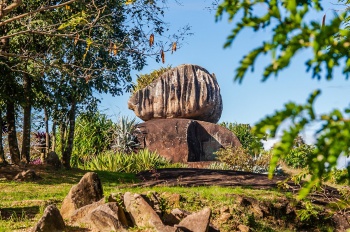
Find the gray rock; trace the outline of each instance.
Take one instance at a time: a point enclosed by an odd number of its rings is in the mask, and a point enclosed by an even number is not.
[[[118,207],[117,203],[113,202],[112,203],[108,203],[100,206],[91,212],[89,216],[90,222],[94,231],[102,232],[119,231],[124,232],[122,231],[127,231],[124,227],[124,226],[120,221],[118,217]]]
[[[146,87],[138,91],[132,95],[128,102],[129,109],[133,110],[137,117],[145,121],[153,119],[178,118],[183,118],[199,120],[216,123],[220,119],[223,107],[220,93],[220,89],[214,74],[213,75],[200,66],[188,64],[183,64],[166,72]]]
[[[173,226],[180,223],[181,220],[189,215],[190,215],[190,213],[181,209],[175,208],[176,209],[172,209],[170,213],[166,213],[163,217],[164,224],[168,225]]]
[[[89,214],[94,210],[100,206],[104,204],[105,204],[105,200],[102,198],[100,201],[84,206],[78,209],[73,212],[70,218],[70,221],[72,225],[79,226],[80,224],[84,224],[88,222],[89,220]]]
[[[93,172],[87,172],[82,178],[79,183],[71,188],[68,194],[63,201],[61,209],[61,214],[64,219],[69,219],[76,210],[84,206],[91,204],[100,200],[103,198],[103,191],[101,182],[97,174]]]
[[[49,152],[45,160],[45,163],[52,166],[57,169],[61,167],[61,162],[57,154],[55,153],[57,152],[52,151],[50,152]]]
[[[55,205],[50,205],[46,207],[42,217],[41,218],[37,224],[33,227],[32,232],[53,232],[64,231],[65,229],[65,224],[63,219],[59,211]]]
[[[118,218],[122,225],[129,226],[133,227],[130,216],[122,209],[126,207],[125,206],[123,200],[123,193],[112,193],[108,198],[108,202],[116,202],[118,205]]]
[[[127,191],[124,195],[124,202],[126,209],[127,212],[129,213],[134,224],[135,225],[139,227],[146,227],[152,228],[156,231],[161,232],[175,232],[176,230],[174,227],[166,226],[163,223],[160,218],[150,205],[139,194],[133,194]]]
[[[182,220],[176,227],[186,231],[199,232],[207,232],[209,228],[209,224],[211,215],[211,209],[209,208],[204,208],[204,209],[196,213],[189,215]]]

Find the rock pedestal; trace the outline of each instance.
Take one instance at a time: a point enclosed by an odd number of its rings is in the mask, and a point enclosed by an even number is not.
[[[145,122],[138,125],[135,135],[136,135],[140,144],[140,148],[146,148],[151,151],[154,151],[173,162],[187,162],[210,161],[215,159],[213,153],[222,148],[230,146],[239,146],[241,145],[238,139],[232,132],[225,128],[216,124],[206,122],[187,119],[159,119]]]

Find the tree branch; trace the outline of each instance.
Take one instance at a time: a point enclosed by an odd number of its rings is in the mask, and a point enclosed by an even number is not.
[[[4,17],[5,16],[10,12],[14,10],[16,8],[22,4],[22,0],[14,0],[13,3],[12,3],[5,8],[6,9],[1,10],[0,14],[0,18]]]
[[[68,5],[72,3],[78,1],[76,0],[71,0],[64,3],[52,6],[44,7],[41,8],[37,10],[26,13],[16,16],[13,17],[2,22],[0,22],[0,26],[1,26],[5,25],[9,23],[25,17],[29,15],[31,15],[39,12],[53,9],[58,8],[63,6]],[[18,1],[22,1],[20,0],[15,0]],[[12,5],[11,3],[10,7]],[[14,9],[13,7],[12,11]],[[5,9],[6,11],[6,8]]]

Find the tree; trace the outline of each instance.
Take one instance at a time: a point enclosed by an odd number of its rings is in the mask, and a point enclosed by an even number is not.
[[[73,147],[75,119],[80,107],[94,107],[98,101],[93,95],[95,92],[119,95],[130,88],[130,69],[140,70],[146,64],[146,57],[154,57],[158,60],[164,59],[164,52],[169,51],[180,45],[180,41],[188,31],[188,26],[175,35],[168,34],[164,23],[161,19],[164,13],[165,1],[158,3],[151,1],[97,0],[93,1],[81,0],[57,1],[42,2],[34,0],[29,0],[24,3],[15,0],[16,6],[11,8],[5,7],[2,14],[4,20],[0,22],[0,40],[4,41],[0,55],[2,59],[3,77],[10,88],[0,94],[9,96],[7,101],[9,118],[15,118],[13,107],[17,104],[21,104],[25,111],[24,119],[25,125],[23,129],[26,135],[22,145],[22,154],[28,162],[28,139],[30,128],[30,111],[33,101],[38,103],[36,107],[45,108],[47,116],[52,117],[55,122],[60,122],[62,154],[63,163],[66,168],[70,168],[70,159]],[[7,120],[9,124],[9,140],[13,162],[18,163],[20,155],[14,135],[16,127],[10,125],[14,120]],[[21,103],[22,98],[14,95],[20,92],[24,92],[26,101]]]
[[[271,37],[263,41],[261,45],[253,50],[243,57],[236,71],[235,80],[241,82],[249,68],[253,68],[255,62],[260,55],[271,55],[271,62],[264,70],[262,80],[266,81],[271,75],[278,75],[280,71],[287,67],[297,52],[303,50],[312,50],[312,57],[305,57],[307,71],[311,71],[313,78],[322,79],[324,74],[327,80],[333,79],[333,72],[336,67],[342,67],[343,74],[348,78],[350,71],[350,30],[345,26],[349,19],[347,6],[342,14],[336,15],[326,22],[326,14],[324,14],[322,23],[308,19],[307,14],[313,11],[323,11],[321,1],[317,0],[310,1],[300,0],[277,1],[279,0],[264,1],[260,0],[252,1],[241,0],[241,1],[226,0],[217,7],[217,21],[226,12],[229,16],[229,20],[234,20],[236,23],[224,46],[229,47],[241,31],[246,28],[251,28],[257,33],[262,30],[271,32]],[[292,149],[294,140],[305,127],[315,121],[319,122],[323,125],[315,134],[316,139],[315,150],[311,153],[307,162],[310,168],[311,179],[300,192],[300,197],[305,197],[313,186],[319,186],[323,180],[327,180],[330,172],[337,164],[337,160],[340,155],[350,156],[350,121],[349,116],[350,108],[342,110],[335,110],[328,114],[318,115],[314,112],[314,102],[321,92],[317,90],[310,96],[305,104],[287,103],[283,109],[260,121],[255,127],[255,132],[268,133],[274,137],[282,122],[289,119],[292,123],[288,130],[284,130],[280,142],[274,146],[270,170],[270,178],[279,160]],[[266,10],[262,12],[257,12],[258,7]],[[342,0],[345,5],[350,2]],[[349,173],[350,166],[347,167]]]

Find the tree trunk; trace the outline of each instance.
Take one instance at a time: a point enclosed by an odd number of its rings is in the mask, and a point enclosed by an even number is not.
[[[6,106],[7,128],[8,126],[8,141],[10,154],[12,162],[12,163],[19,164],[20,162],[20,152],[18,146],[17,135],[16,131],[15,118],[15,105],[13,102],[9,101],[7,101]]]
[[[75,99],[73,99],[71,104],[71,108],[69,112],[69,130],[65,148],[62,154],[62,158],[63,164],[66,169],[70,169],[71,168],[70,163],[71,156],[73,148],[74,136],[75,124],[76,106],[76,104]]]
[[[2,126],[3,126],[2,113],[1,108],[0,110],[0,125],[1,129],[0,136],[0,164],[7,164],[7,162],[5,158],[4,150],[3,146],[2,133],[3,132],[2,129],[3,129]]]
[[[53,121],[52,128],[52,132],[51,143],[52,143],[51,147],[51,151],[54,151],[55,153],[56,147],[56,123],[57,122]]]
[[[45,154],[47,155],[49,153],[50,145],[50,139],[49,130],[48,119],[49,121],[48,113],[46,107],[44,107],[44,115],[45,119],[44,117],[45,123]]]
[[[24,74],[23,77],[23,82],[24,96],[25,102],[23,108],[24,112],[23,119],[23,138],[22,143],[21,160],[24,162],[29,163],[30,161],[30,147],[31,119],[31,78],[28,74]]]

